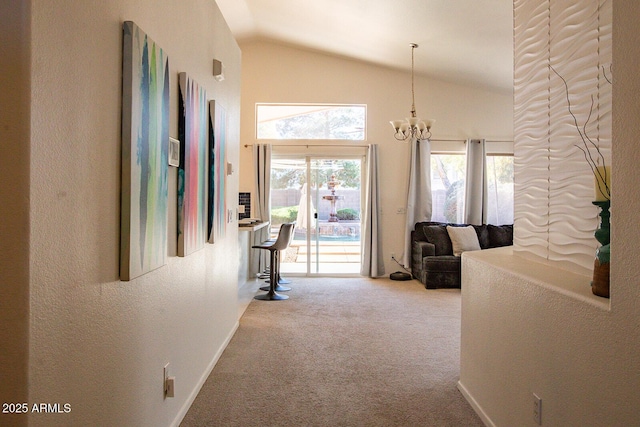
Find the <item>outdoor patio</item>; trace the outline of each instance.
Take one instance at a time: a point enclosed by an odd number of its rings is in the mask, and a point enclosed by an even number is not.
[[[313,241],[309,249],[305,240],[294,240],[281,259],[281,270],[283,274],[289,273],[298,274],[306,274],[307,268],[307,257],[310,252],[311,269],[311,273],[330,274],[358,274],[360,271],[360,261],[361,249],[359,241],[335,240],[328,241],[322,240],[317,242]]]

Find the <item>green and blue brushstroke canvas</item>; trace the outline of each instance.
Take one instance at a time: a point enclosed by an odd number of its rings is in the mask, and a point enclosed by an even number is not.
[[[127,21],[123,25],[122,168],[120,280],[130,280],[165,265],[167,256],[168,174],[169,109],[170,98],[169,89],[169,65],[166,53],[133,22]]]

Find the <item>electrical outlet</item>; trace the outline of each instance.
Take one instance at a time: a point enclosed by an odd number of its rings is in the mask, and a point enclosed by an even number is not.
[[[542,425],[542,412],[541,414],[542,406],[542,401],[540,397],[538,397],[534,392],[533,397],[533,418],[535,422],[539,425]]]
[[[397,259],[395,258],[395,254],[393,251],[391,254],[391,259]]]
[[[163,388],[164,396],[167,397],[173,397],[168,395],[168,391],[169,373],[169,369],[170,363],[168,363],[164,366],[163,373]]]
[[[167,379],[166,384],[166,396],[169,397],[173,398],[175,395],[175,377],[171,376],[170,375]]]

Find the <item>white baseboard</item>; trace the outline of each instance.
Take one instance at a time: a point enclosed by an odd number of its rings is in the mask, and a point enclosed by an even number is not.
[[[211,361],[203,373],[198,382],[171,424],[172,427],[178,427],[184,418],[207,379],[224,351],[237,330],[239,326],[239,321],[237,321],[221,346],[215,354]]]
[[[481,419],[486,426],[491,427],[496,427],[496,426],[489,417],[483,410],[477,402],[460,381],[458,381],[457,386],[458,389],[464,397]]]

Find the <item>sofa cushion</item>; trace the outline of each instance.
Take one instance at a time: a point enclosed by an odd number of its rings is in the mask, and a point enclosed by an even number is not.
[[[435,256],[449,255],[453,255],[453,249],[451,241],[448,233],[445,226],[439,225],[424,225],[423,228],[423,232],[428,242],[435,245]]]
[[[492,248],[505,246],[509,246],[513,244],[513,225],[504,225],[498,226],[492,225],[488,225],[487,228],[489,235],[489,248]]]
[[[481,249],[485,249],[489,247],[490,242],[488,229],[486,224],[482,225],[473,225],[474,228],[476,232]]]
[[[447,226],[447,231],[451,240],[453,248],[453,254],[460,257],[463,252],[468,251],[480,250],[481,249],[475,229],[472,225],[464,227],[455,227]]]

